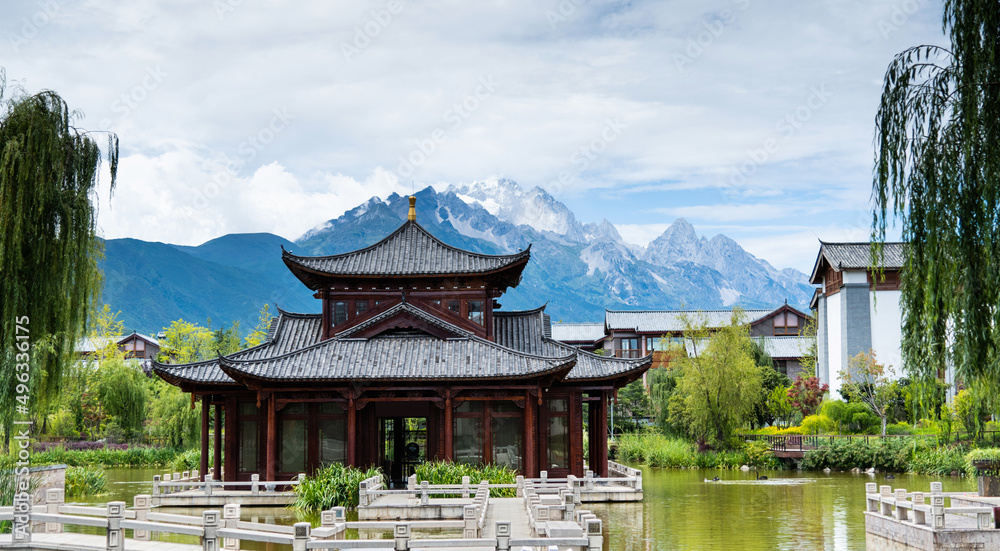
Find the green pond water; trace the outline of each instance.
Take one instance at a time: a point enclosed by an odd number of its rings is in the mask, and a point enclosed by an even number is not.
[[[865,550],[864,516],[864,482],[874,482],[912,490],[929,491],[931,481],[942,481],[945,491],[975,491],[975,480],[966,478],[899,475],[893,480],[885,480],[882,475],[788,471],[765,471],[681,470],[640,467],[643,471],[644,501],[640,503],[585,504],[602,519],[605,533],[605,549],[617,551],[675,550],[709,551],[720,550],[808,550],[843,551]],[[125,501],[131,507],[133,495],[150,492],[153,474],[162,474],[162,469],[107,469],[111,493],[72,501],[89,504],[101,504],[115,500]],[[241,512],[243,520],[287,524],[306,520],[318,525],[318,518],[305,518],[288,509],[244,507]],[[291,547],[243,542],[243,549],[282,551]],[[170,535],[159,535],[158,540],[195,543],[196,539]],[[200,509],[163,509],[164,512],[200,515]],[[705,481],[717,476],[721,479],[716,482]],[[756,480],[763,473],[769,480]]]

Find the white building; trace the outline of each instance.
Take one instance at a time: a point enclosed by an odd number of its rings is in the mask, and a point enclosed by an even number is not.
[[[868,350],[874,350],[877,360],[887,367],[892,366],[891,378],[897,378],[903,373],[901,351],[902,325],[899,278],[905,259],[903,243],[886,243],[884,247],[884,265],[881,277],[872,267],[869,242],[845,243],[827,243],[820,241],[820,250],[809,282],[818,286],[811,305],[817,312],[817,374],[821,382],[829,384],[832,396],[838,397],[841,386],[840,372],[847,369],[850,358]]]

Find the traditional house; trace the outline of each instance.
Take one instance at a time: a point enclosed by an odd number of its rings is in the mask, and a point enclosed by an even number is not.
[[[712,310],[655,310],[623,311],[605,310],[604,335],[599,346],[615,357],[622,358],[638,358],[650,354],[654,356],[653,366],[666,366],[671,357],[670,350],[688,350],[682,336],[688,325],[701,326],[711,329],[727,325],[732,321],[733,310],[727,309]],[[802,357],[807,356],[816,338],[802,335],[810,316],[786,304],[774,309],[744,309],[744,321],[749,324],[750,335],[755,338],[774,359],[776,370],[793,378],[803,372]],[[556,324],[553,330],[556,335],[563,334]]]
[[[320,314],[278,313],[263,344],[214,360],[182,365],[154,364],[156,374],[202,400],[202,472],[207,471],[209,406],[215,405],[215,476],[220,476],[222,432],[225,436],[225,479],[245,480],[257,473],[267,480],[284,479],[335,462],[359,466],[380,465],[394,482],[401,482],[420,461],[438,459],[466,463],[499,463],[531,477],[546,469],[551,476],[584,475],[584,413],[588,415],[590,468],[604,477],[607,471],[607,406],[617,389],[640,377],[650,365],[651,358],[616,359],[599,356],[552,340],[544,308],[517,312],[495,311],[497,298],[520,281],[530,250],[508,255],[486,255],[457,249],[438,240],[417,223],[413,196],[407,222],[378,243],[350,253],[308,258],[283,251],[283,262],[301,282],[314,291],[322,306]]]
[[[132,334],[124,336],[98,337],[87,337],[80,340],[77,345],[76,352],[81,359],[88,359],[100,349],[104,348],[109,342],[114,341],[120,350],[124,352],[127,358],[143,360],[155,358],[160,349],[159,341],[153,337],[133,332]]]
[[[822,241],[809,282],[819,286],[813,298],[812,308],[818,312],[817,339],[817,374],[821,381],[830,385],[831,393],[836,396],[841,386],[841,372],[848,370],[850,358],[873,349],[879,362],[892,367],[896,375],[902,374],[902,362],[901,350],[902,330],[900,272],[905,262],[905,243],[885,243],[882,266],[872,266],[870,242],[828,243]],[[949,383],[953,382],[951,373],[940,375]]]

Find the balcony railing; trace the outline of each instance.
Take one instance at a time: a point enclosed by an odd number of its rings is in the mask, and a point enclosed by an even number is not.
[[[641,350],[635,349],[628,350],[615,350],[615,357],[620,358],[637,359],[642,357]]]

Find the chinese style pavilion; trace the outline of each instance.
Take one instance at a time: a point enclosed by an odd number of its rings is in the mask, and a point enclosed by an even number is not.
[[[223,431],[225,452],[224,471],[226,480],[248,480],[253,473],[267,480],[286,479],[336,461],[358,466],[380,465],[393,481],[403,480],[421,460],[504,464],[530,477],[546,469],[551,476],[584,475],[584,411],[587,403],[590,467],[601,476],[607,476],[607,408],[617,389],[640,377],[650,367],[651,357],[624,359],[604,357],[552,340],[549,319],[542,307],[529,311],[501,312],[495,299],[519,283],[531,249],[508,255],[484,255],[455,248],[438,240],[416,222],[414,196],[407,221],[389,236],[362,250],[330,256],[302,257],[283,251],[283,262],[322,302],[321,314],[278,313],[263,344],[218,359],[182,365],[153,364],[156,374],[202,401],[202,473],[207,472],[209,406],[215,406],[215,478],[221,478]]]

